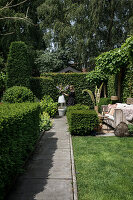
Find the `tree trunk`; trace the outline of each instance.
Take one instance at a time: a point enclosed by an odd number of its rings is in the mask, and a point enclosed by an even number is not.
[[[118,76],[118,98],[120,101],[121,95],[121,83],[122,75],[122,71],[121,68]]]

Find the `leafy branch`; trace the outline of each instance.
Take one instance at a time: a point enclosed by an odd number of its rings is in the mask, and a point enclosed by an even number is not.
[[[20,20],[30,24],[34,26],[39,26],[36,24],[32,23],[32,22],[28,17],[29,8],[28,6],[25,17],[21,17],[11,16],[5,16],[0,18],[0,20],[15,20],[13,21],[17,20]],[[0,8],[0,11],[2,11],[2,10],[11,8],[19,6],[23,4],[29,0],[20,1],[22,2],[12,5],[13,1],[14,0],[11,0],[11,1],[4,6],[5,7]],[[0,34],[0,35],[5,36],[10,35],[16,33],[14,32],[8,32],[10,33]]]

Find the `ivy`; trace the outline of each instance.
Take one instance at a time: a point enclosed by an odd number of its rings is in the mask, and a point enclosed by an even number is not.
[[[108,52],[105,52],[99,55],[96,59],[96,70],[101,70],[106,74],[117,74],[120,70],[121,67],[126,67],[133,58],[132,59],[133,51],[133,36],[129,38],[128,38],[125,43],[120,47],[122,48],[117,48]]]
[[[117,87],[116,78],[116,74],[112,74],[114,75],[110,75],[108,79],[107,87],[108,97],[115,96],[116,96],[116,85]]]
[[[100,83],[106,81],[108,79],[108,75],[104,73],[101,69],[98,69],[94,70],[90,72],[86,75],[86,77],[90,84],[91,83],[95,83],[95,85],[100,85]]]

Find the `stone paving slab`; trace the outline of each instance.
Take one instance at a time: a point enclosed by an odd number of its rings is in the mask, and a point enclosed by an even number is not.
[[[70,160],[66,159],[67,160],[63,160],[57,159],[59,160],[55,160],[54,162],[50,160],[43,160],[31,161],[26,172],[23,176],[25,178],[54,178],[71,179],[71,169]]]
[[[39,142],[40,147],[42,150],[42,151],[46,149],[52,149],[50,148],[56,149],[60,148],[67,149],[65,148],[70,149],[70,145],[69,138],[68,139],[64,138],[66,139],[51,138],[45,138],[44,140],[42,139],[40,143]]]
[[[43,151],[42,152],[39,148],[37,151],[33,156],[32,160],[37,160],[41,159],[42,161],[42,159],[47,160],[51,159],[51,155],[50,157],[51,153],[53,155],[52,160],[55,161],[57,159],[65,160],[69,160],[71,159],[70,156],[70,149],[57,149],[55,152],[52,148],[50,149],[46,149]],[[48,154],[49,152],[50,154],[50,155]]]
[[[53,130],[49,132],[45,132],[44,137],[43,135],[42,140],[47,138],[51,138],[52,136],[52,138],[65,139],[69,139],[69,135],[70,137],[69,132],[64,131],[60,130],[56,130],[58,131],[51,129]]]
[[[97,137],[106,136],[104,137],[109,136],[115,136],[114,131],[115,130],[106,124],[103,124],[102,131],[102,132],[97,135]]]
[[[72,185],[71,180],[50,179],[45,180],[43,179],[20,179],[17,184],[17,187],[14,188],[14,192],[10,195],[10,200],[73,200],[72,189]]]

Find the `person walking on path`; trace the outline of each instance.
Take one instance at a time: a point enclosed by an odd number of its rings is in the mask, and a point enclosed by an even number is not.
[[[70,93],[68,94],[64,93],[64,95],[68,96],[68,99],[67,106],[71,106],[75,105],[75,90],[73,85],[70,85],[69,89],[70,87]]]

